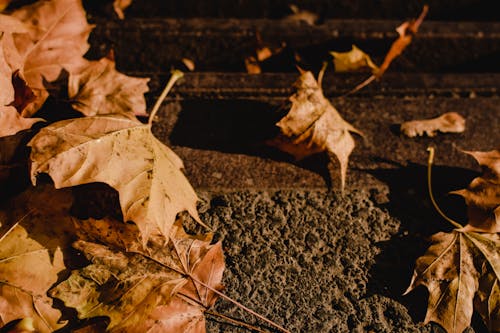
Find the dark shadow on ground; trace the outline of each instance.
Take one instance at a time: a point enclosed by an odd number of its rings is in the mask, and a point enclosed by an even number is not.
[[[401,223],[400,232],[389,240],[378,243],[381,251],[376,258],[376,264],[372,266],[370,273],[371,278],[368,287],[368,295],[377,294],[384,295],[404,304],[415,321],[424,321],[427,305],[428,294],[426,288],[420,287],[403,297],[403,295],[411,280],[416,259],[424,253],[429,245],[428,239],[432,234],[442,231],[448,232],[454,228],[437,214],[429,198],[427,186],[427,166],[410,164],[396,169],[386,169],[370,171],[371,174],[389,186],[388,203],[380,204],[381,208],[386,210]],[[476,177],[479,173],[467,169],[438,166],[432,169],[432,180],[433,192],[437,202],[441,209],[446,215],[462,224],[466,224],[466,207],[464,201],[460,196],[447,194],[451,191],[467,187],[471,180]],[[473,319],[473,327],[476,332],[488,332],[480,320],[476,315]],[[443,332],[439,328],[435,328],[434,332]]]
[[[329,157],[325,154],[317,154],[297,162],[292,156],[266,144],[266,141],[276,137],[280,130],[275,124],[286,114],[287,109],[279,105],[251,100],[190,100],[181,102],[181,110],[171,132],[167,134],[171,145],[188,147],[198,149],[219,151],[224,153],[241,154],[288,162],[304,169],[312,171],[321,175],[330,187],[332,182],[328,168]]]

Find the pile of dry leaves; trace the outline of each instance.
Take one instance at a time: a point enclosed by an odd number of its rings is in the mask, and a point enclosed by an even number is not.
[[[186,211],[201,223],[196,210],[197,196],[181,171],[182,161],[166,146],[154,137],[151,131],[153,113],[148,124],[141,123],[135,115],[146,115],[145,93],[148,79],[129,77],[117,71],[112,57],[90,62],[83,57],[89,47],[87,40],[92,28],[87,22],[85,12],[78,0],[53,0],[38,2],[7,14],[0,14],[0,138],[7,139],[26,133],[32,137],[27,145],[31,148],[28,164],[33,185],[37,184],[37,175],[44,173],[50,175],[57,189],[95,182],[106,183],[118,191],[123,220],[78,220],[70,215],[72,196],[70,191],[53,189],[52,184],[33,187],[3,203],[0,212],[0,325],[26,331],[51,332],[68,324],[62,317],[61,310],[53,305],[53,298],[59,299],[68,307],[75,308],[80,319],[104,316],[110,320],[106,330],[117,332],[176,331],[204,332],[205,328],[204,310],[215,304],[224,266],[221,243],[212,244],[211,234],[190,236],[184,232],[181,220],[176,220],[177,212]],[[13,152],[24,145],[21,139],[16,147],[1,148],[2,183],[14,176],[11,171],[16,167]],[[82,114],[76,118],[60,113],[63,108],[52,108],[46,102],[50,95],[56,96],[65,90],[70,107]],[[66,119],[51,123],[39,130],[24,131],[45,120],[36,116],[42,108],[49,119]],[[69,272],[75,260],[75,250],[84,255],[89,263]],[[2,197],[8,196],[9,189],[3,184]],[[169,87],[182,75],[175,73]]]

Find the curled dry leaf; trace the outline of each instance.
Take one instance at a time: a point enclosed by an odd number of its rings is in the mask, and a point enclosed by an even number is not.
[[[468,188],[452,192],[453,193],[463,196],[468,207],[468,224],[465,229],[482,232],[496,233],[500,232],[500,150],[493,150],[486,152],[467,152],[472,155],[478,162],[482,166],[484,171],[482,176],[474,179],[470,184]]]
[[[428,5],[424,5],[423,9],[420,15],[417,19],[413,19],[405,22],[395,29],[399,35],[398,39],[393,42],[388,52],[385,57],[383,62],[378,70],[375,74],[376,77],[381,77],[389,67],[393,60],[401,54],[411,42],[413,38],[417,33],[419,28],[426,16],[428,11]]]
[[[329,52],[333,57],[334,66],[336,72],[350,72],[355,71],[366,68],[370,68],[374,72],[378,71],[378,67],[374,64],[370,57],[370,56],[354,45],[352,45],[352,49],[347,52]]]
[[[119,18],[123,20],[125,17],[124,12],[122,12],[132,4],[132,0],[114,0],[113,3],[113,8]]]
[[[60,322],[61,312],[52,307],[52,300],[48,297],[47,292],[58,279],[58,274],[65,269],[64,260],[64,252],[69,246],[72,227],[72,222],[68,215],[68,211],[71,204],[71,193],[64,191],[54,191],[51,186],[41,186],[40,188],[30,189],[6,203],[0,209],[0,327],[13,320],[31,318],[36,332],[51,332],[64,326],[64,322]]]
[[[499,283],[500,273],[500,240],[497,234],[481,234],[455,230],[451,233],[438,233],[432,237],[432,244],[424,255],[417,259],[415,271],[407,293],[419,285],[425,285],[429,292],[428,310],[425,319],[425,323],[432,322],[438,323],[449,333],[461,333],[469,326],[474,309],[479,313],[492,332],[498,329],[500,321]]]
[[[178,212],[186,210],[199,221],[196,208],[197,196],[181,170],[183,163],[174,152],[154,137],[149,126],[122,115],[104,115],[60,121],[44,128],[30,141],[32,166],[31,175],[34,184],[39,173],[48,173],[54,181],[56,188],[67,187],[95,182],[106,183],[118,191],[121,208],[125,221],[132,221],[137,224],[145,241],[153,233],[160,232],[167,237]]]
[[[25,81],[28,88],[33,91],[35,98],[33,102],[25,107],[23,106],[22,115],[26,117],[32,116],[41,106],[48,97],[48,93],[45,86],[45,82],[53,82],[60,76],[63,69],[69,72],[78,71],[86,65],[86,61],[83,57],[89,47],[87,41],[91,28],[86,19],[86,14],[79,0],[52,0],[37,2],[31,5],[20,8],[12,13],[12,17],[16,18],[25,24],[28,28],[28,32],[23,34],[14,34],[12,38],[17,52],[17,56],[13,55],[8,58],[9,64],[16,64],[11,68],[18,70],[18,75],[21,80]]]
[[[307,71],[302,73],[295,85],[297,92],[289,98],[293,105],[288,114],[278,122],[277,126],[281,129],[282,136],[268,143],[300,159],[315,153],[326,151],[335,155],[340,163],[342,189],[344,187],[349,156],[356,143],[349,132],[363,134],[343,119],[334,107],[324,96],[321,88],[311,72]]]
[[[76,73],[71,73],[68,82],[68,95],[74,108],[87,116],[92,116],[100,114],[127,113],[141,115],[146,115],[146,104],[144,95],[149,89],[147,83],[149,78],[137,78],[128,76],[116,71],[114,61],[107,58],[103,58],[98,61],[90,61],[83,71]]]
[[[400,129],[402,133],[409,137],[422,136],[425,134],[430,137],[435,136],[438,131],[444,133],[461,133],[465,131],[465,119],[459,114],[455,112],[447,112],[438,117],[431,119],[407,121],[400,125]]]
[[[73,272],[71,276],[53,289],[51,295],[60,299],[68,306],[76,308],[79,318],[89,318],[97,316],[106,316],[111,319],[107,330],[114,332],[205,332],[203,310],[215,303],[216,297],[212,290],[206,288],[199,282],[219,290],[224,266],[221,244],[210,245],[211,235],[203,236],[190,236],[184,232],[180,221],[174,224],[167,244],[163,237],[151,237],[146,248],[133,236],[137,234],[136,226],[121,223],[111,220],[88,220],[79,224],[81,237],[105,242],[109,246],[83,241],[74,242],[74,247],[82,252],[91,261],[91,265]]]

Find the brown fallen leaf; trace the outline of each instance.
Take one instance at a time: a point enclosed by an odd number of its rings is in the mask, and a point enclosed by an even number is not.
[[[419,17],[415,19],[410,20],[403,23],[398,27],[396,29],[399,35],[398,39],[394,41],[385,57],[383,62],[378,70],[375,74],[377,78],[381,77],[389,67],[393,60],[401,54],[404,50],[411,42],[413,38],[417,33],[419,28],[426,16],[428,12],[428,5],[424,5],[423,9]]]
[[[351,131],[361,135],[363,134],[343,119],[331,103],[324,96],[320,85],[316,80],[311,72],[307,71],[301,73],[300,77],[294,85],[298,91],[289,98],[293,105],[288,114],[276,124],[281,130],[282,136],[268,143],[292,154],[297,160],[319,152],[326,151],[335,155],[340,163],[341,187],[344,189],[349,155],[355,146],[354,140],[350,134]]]
[[[69,247],[72,227],[72,222],[68,215],[68,211],[71,204],[71,194],[64,191],[55,191],[49,186],[42,186],[37,189],[30,189],[0,206],[0,327],[16,319],[31,318],[36,332],[51,332],[64,326],[65,322],[60,321],[61,315],[60,311],[52,307],[53,301],[47,296],[47,292],[58,279],[58,274],[65,269],[64,260],[64,250]]]
[[[184,232],[180,220],[173,227],[167,244],[163,237],[151,237],[146,248],[133,236],[137,234],[136,226],[120,223],[110,220],[90,220],[79,224],[82,237],[99,239],[106,242],[108,246],[90,242],[78,241],[74,244],[75,248],[83,252],[90,261],[91,265],[73,272],[69,278],[51,290],[51,295],[62,300],[66,306],[75,307],[80,319],[106,315],[111,320],[106,330],[113,332],[205,332],[203,310],[214,303],[216,298],[213,292],[203,285],[208,285],[214,289],[219,289],[224,265],[222,250],[220,243],[210,246],[211,236],[190,236]],[[102,234],[102,230],[111,231]]]
[[[150,124],[143,124],[122,114],[117,115],[103,115],[60,121],[43,128],[28,144],[31,148],[31,172],[32,182],[36,183],[37,174],[48,173],[54,181],[56,188],[67,187],[95,182],[106,183],[118,191],[121,208],[125,221],[132,221],[137,224],[145,241],[153,233],[160,232],[167,237],[176,218],[177,213],[186,210],[201,223],[196,210],[197,195],[181,171],[183,163],[175,153],[152,135]]]
[[[23,130],[31,128],[33,124],[44,120],[40,118],[25,118],[19,115],[19,114],[15,108],[10,106],[0,106],[0,137],[8,136],[13,135]]]
[[[425,323],[432,322],[438,323],[449,333],[461,333],[469,326],[474,309],[481,315],[492,332],[499,328],[498,324],[500,320],[499,288],[500,268],[500,239],[498,234],[481,234],[455,230],[451,233],[437,233],[432,238],[432,244],[424,255],[417,259],[415,271],[410,285],[406,293],[421,285],[425,285],[429,292],[428,310],[425,319]]]
[[[125,17],[124,12],[122,12],[132,4],[132,0],[114,0],[113,2],[113,6],[114,10],[119,18],[123,20]]]
[[[465,131],[465,119],[459,114],[455,112],[447,112],[438,117],[430,119],[409,121],[401,124],[400,129],[402,133],[409,137],[421,136],[426,135],[430,137],[435,136],[437,132],[446,133],[461,133]]]
[[[347,52],[329,52],[333,57],[334,66],[336,72],[350,72],[355,71],[366,68],[370,68],[374,72],[378,72],[378,66],[375,65],[371,59],[370,56],[354,45],[352,45],[352,49]]]
[[[8,61],[13,64],[17,62],[17,66],[10,66],[18,71],[19,78],[26,82],[26,86],[31,89],[35,97],[34,101],[21,110],[24,117],[30,117],[38,110],[45,101],[48,95],[44,82],[53,82],[59,77],[63,69],[69,72],[79,71],[87,64],[83,56],[89,48],[87,41],[91,28],[86,19],[86,14],[79,0],[52,0],[37,2],[31,5],[20,8],[12,13],[12,17],[17,18],[28,27],[28,33],[20,34],[14,34],[13,39],[19,58],[15,59],[14,55],[10,56]]]
[[[103,58],[98,61],[90,61],[83,71],[76,73],[70,73],[68,81],[68,95],[74,108],[87,116],[92,116],[100,114],[127,113],[139,115],[146,115],[146,104],[144,95],[149,89],[147,84],[150,78],[139,78],[131,77],[116,71],[114,61],[107,58]]]
[[[465,228],[470,231],[475,231],[493,233],[500,233],[500,150],[493,150],[486,152],[466,152],[474,157],[483,168],[484,171],[482,176],[476,178],[470,183],[468,188],[452,192],[450,193],[461,195],[465,200],[468,207],[468,224]]]

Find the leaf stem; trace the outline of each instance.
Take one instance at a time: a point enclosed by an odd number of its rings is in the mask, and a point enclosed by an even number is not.
[[[463,228],[463,226],[446,215],[442,211],[437,204],[434,198],[432,188],[432,174],[431,176],[433,162],[435,153],[435,149],[432,147],[428,147],[427,150],[429,152],[428,163],[427,177],[428,189],[429,196],[432,203],[437,212],[447,221],[457,228]]]
[[[184,73],[179,70],[173,70],[170,78],[161,94],[155,104],[152,110],[148,121],[148,124],[151,128],[153,120],[155,117],[162,103],[176,82],[178,80],[183,77]]]
[[[224,320],[236,325],[244,327],[253,331],[255,331],[261,333],[265,333],[267,332],[255,326],[249,324],[237,319],[229,317],[223,314],[214,311],[206,310],[205,313],[207,313],[213,316],[222,318]]]
[[[328,66],[328,62],[326,61],[324,62],[323,62],[322,66],[318,74],[318,76],[317,80],[319,88],[322,90],[322,81],[325,73]]]

